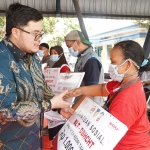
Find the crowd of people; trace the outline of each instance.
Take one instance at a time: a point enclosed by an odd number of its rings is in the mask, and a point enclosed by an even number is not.
[[[77,30],[72,30],[66,35],[64,40],[69,52],[72,56],[77,57],[74,72],[86,72],[80,87],[69,91],[65,91],[58,95],[54,95],[52,90],[47,84],[42,73],[42,64],[46,63],[46,67],[43,69],[54,68],[60,68],[60,73],[71,72],[65,57],[64,52],[62,47],[58,45],[50,48],[47,43],[41,43],[41,39],[43,34],[42,27],[42,14],[37,10],[28,6],[17,3],[9,5],[6,15],[6,35],[0,43],[0,94],[0,149],[10,149],[15,150],[19,149],[28,150],[38,150],[42,148],[42,134],[44,113],[51,110],[57,112],[67,119],[75,112],[70,106],[73,105],[73,102],[67,102],[67,98],[76,97],[75,102],[80,101],[80,96],[84,95],[89,97],[100,106],[102,107],[128,127],[128,131],[126,133],[115,147],[114,150],[150,150],[149,122],[148,120],[147,113],[146,98],[143,86],[149,85],[149,80],[141,82],[143,79],[140,77],[139,72],[149,71],[150,63],[149,59],[144,59],[144,50],[137,42],[130,40],[118,42],[112,49],[110,53],[110,60],[111,62],[108,71],[112,80],[107,83],[104,83],[104,75],[103,66],[97,55],[93,49],[92,44],[89,40],[87,40],[81,32]],[[49,127],[49,139],[52,141],[63,125],[62,124],[53,128]],[[104,101],[103,96],[108,97],[106,102]]]

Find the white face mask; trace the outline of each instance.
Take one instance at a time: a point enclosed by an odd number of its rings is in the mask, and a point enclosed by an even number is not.
[[[126,60],[122,63],[120,65],[116,65],[110,64],[109,66],[109,70],[108,71],[112,80],[120,82],[123,80],[124,76],[124,75],[129,69],[122,74],[119,74],[118,71],[118,67],[122,66],[128,59]]]
[[[76,51],[74,51],[73,46],[67,49],[69,50],[69,51],[72,56],[77,57],[79,53],[78,54],[78,50]],[[73,45],[74,45],[76,41],[75,41]]]

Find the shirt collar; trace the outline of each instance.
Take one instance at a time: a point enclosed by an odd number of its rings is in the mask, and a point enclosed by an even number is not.
[[[87,49],[92,50],[92,46],[91,46],[89,47],[81,52],[82,53],[79,53],[78,57],[86,55],[86,54],[90,52],[86,50],[89,50]]]
[[[6,37],[5,36],[3,40],[5,44],[10,51],[13,55],[17,62],[19,62],[19,60],[23,58],[25,55],[19,48],[15,45]]]

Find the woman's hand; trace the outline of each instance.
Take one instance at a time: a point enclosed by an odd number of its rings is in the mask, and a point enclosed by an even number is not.
[[[52,109],[59,108],[63,108],[70,107],[73,103],[72,102],[68,102],[64,101],[64,100],[63,96],[64,98],[64,94],[65,96],[68,91],[67,90],[65,91],[60,94],[56,96],[55,96],[51,99]]]
[[[45,66],[44,69],[45,71],[47,68],[51,68],[49,66]]]
[[[144,81],[142,82],[143,86],[145,86],[150,85],[150,81]]]
[[[82,95],[82,87],[78,88],[68,91],[68,93],[66,93],[66,94],[63,98],[66,100],[70,98],[75,97]]]

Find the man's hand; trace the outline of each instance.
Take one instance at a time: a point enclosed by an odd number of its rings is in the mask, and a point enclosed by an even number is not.
[[[69,108],[62,108],[60,112],[60,113],[64,118],[68,119],[73,115],[74,111],[72,108],[68,107]]]
[[[63,96],[64,98],[64,94],[65,96],[68,91],[67,90],[65,91],[60,94],[56,96],[55,96],[51,99],[52,109],[57,108],[63,108],[70,107],[73,103],[72,102],[68,102],[64,101],[64,100]]]

